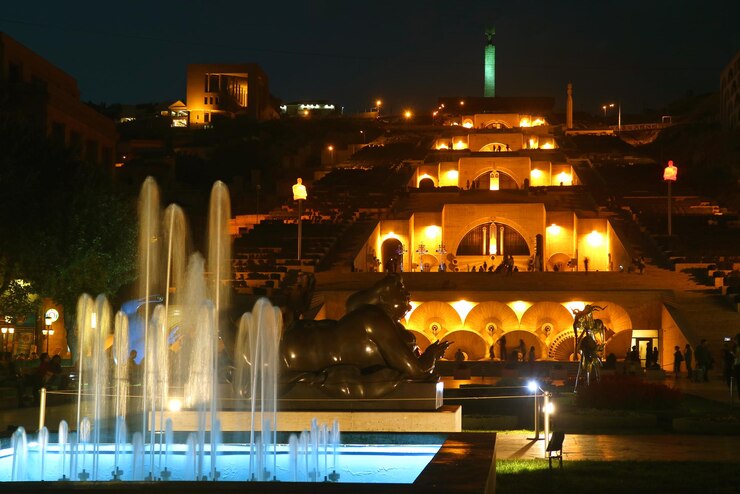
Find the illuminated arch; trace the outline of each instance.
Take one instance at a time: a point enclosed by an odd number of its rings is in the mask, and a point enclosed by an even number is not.
[[[632,344],[632,330],[624,330],[618,332],[608,339],[605,346],[605,354],[614,353],[618,359],[624,358],[626,354],[630,349]]]
[[[546,266],[547,271],[564,271],[568,269],[568,264],[571,258],[570,256],[564,253],[557,253],[550,256],[547,261]]]
[[[504,245],[503,250],[506,254],[530,256],[533,251],[529,243],[522,233],[512,226],[507,224],[503,221],[497,221],[482,223],[468,230],[462,237],[458,243],[454,252],[456,256],[473,255],[486,255],[495,254],[500,251],[494,248],[500,243]],[[493,224],[497,230],[502,225],[504,228],[504,238],[492,243],[491,238],[485,236],[485,230],[490,228]],[[488,245],[483,245],[484,237]],[[481,248],[480,252],[475,250]],[[487,253],[482,251],[487,249]]]
[[[519,322],[515,312],[507,305],[501,302],[493,301],[486,301],[478,304],[469,312],[465,320],[465,327],[486,337],[490,337],[489,327],[493,333],[511,331],[515,330],[519,328]],[[498,336],[493,337],[498,339]]]
[[[495,150],[495,146],[499,146],[501,151],[505,151],[506,149],[507,144],[506,143],[496,142],[491,142],[481,147],[479,151],[482,152],[494,152]]]
[[[447,334],[441,341],[450,341],[452,342],[445,352],[445,359],[453,360],[458,348],[462,350],[467,356],[468,360],[480,360],[488,357],[488,350],[489,346],[484,338],[479,334],[471,331],[463,330],[457,330]]]
[[[573,360],[574,352],[574,345],[575,337],[572,331],[563,331],[556,336],[550,344],[548,348],[548,356],[550,359],[562,361],[569,361]]]
[[[519,350],[519,339],[523,340],[525,344],[525,355],[523,355],[524,361],[528,360],[528,353],[531,346],[535,346],[535,358],[540,359],[545,358],[546,351],[546,347],[537,335],[529,331],[521,330],[516,330],[503,334],[506,338],[507,360],[511,360],[513,352]],[[496,348],[497,353],[501,348]]]
[[[601,319],[607,328],[608,328],[615,332],[620,332],[627,329],[632,329],[632,325],[630,316],[624,308],[618,305],[608,301],[600,301],[591,303],[591,305],[595,305],[606,308],[602,311],[594,312],[593,314],[595,319]]]
[[[545,324],[553,325],[549,336],[553,336],[565,330],[572,330],[573,316],[569,310],[559,303],[547,301],[533,303],[522,316],[520,328],[534,332],[538,330],[542,331]]]
[[[506,129],[511,128],[505,121],[497,119],[492,119],[485,122],[481,125],[481,128],[492,129]]]
[[[413,334],[416,340],[416,343],[419,348],[420,352],[424,352],[431,343],[427,335],[418,331],[412,330],[408,330]]]
[[[438,325],[436,337],[439,338],[448,333],[461,327],[462,322],[458,313],[450,304],[438,301],[423,302],[412,313],[408,320],[407,328],[423,333],[429,337],[434,336],[433,326]]]
[[[489,175],[495,169],[500,175],[506,175],[512,179],[516,184],[517,188],[521,187],[522,184],[525,177],[520,177],[511,169],[498,163],[490,164],[485,166],[481,166],[470,173],[473,177],[481,178],[485,175],[491,176]]]
[[[497,168],[496,170],[499,174],[499,190],[514,190],[519,188],[515,178],[510,174]],[[480,189],[485,190],[489,190],[490,180],[490,175],[493,170],[492,168],[478,175],[473,179],[480,182]]]
[[[447,252],[457,252],[461,243],[465,236],[475,228],[484,224],[491,223],[495,218],[495,223],[507,226],[509,226],[518,232],[524,239],[530,252],[534,252],[534,244],[529,240],[529,236],[521,232],[528,232],[520,224],[507,218],[500,218],[498,217],[494,218],[490,217],[479,218],[470,222],[461,230],[465,232],[459,239],[455,241],[453,249]]]
[[[422,181],[427,179],[431,180],[435,188],[439,185],[438,184],[437,178],[431,175],[425,173],[417,177],[417,187],[420,187],[420,185]]]

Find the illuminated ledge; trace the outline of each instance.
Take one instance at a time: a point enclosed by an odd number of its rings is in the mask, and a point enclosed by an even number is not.
[[[321,423],[331,424],[334,420],[338,420],[342,431],[373,432],[462,432],[462,406],[444,406],[435,411],[288,411],[278,413],[277,425],[279,431],[300,431],[309,429],[311,421],[314,417]],[[246,412],[228,411],[220,411],[219,416],[222,431],[243,431],[251,422],[250,414]],[[180,411],[178,412],[165,412],[164,419],[172,418],[174,431],[196,431],[198,427],[197,411]],[[255,422],[255,429],[259,430],[262,421],[258,413]],[[207,413],[206,428],[210,429],[210,415]]]

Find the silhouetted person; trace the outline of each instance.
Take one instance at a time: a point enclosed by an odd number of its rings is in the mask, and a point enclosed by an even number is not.
[[[502,335],[500,339],[499,338],[500,353],[500,357],[502,361],[508,360],[507,359],[507,355],[506,340],[505,336]]]
[[[673,363],[674,370],[674,374],[675,378],[679,378],[681,369],[681,363],[684,359],[681,351],[679,346],[675,346],[674,357],[674,365]]]

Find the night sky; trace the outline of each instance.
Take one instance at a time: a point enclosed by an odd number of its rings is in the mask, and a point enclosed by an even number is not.
[[[76,77],[84,100],[112,103],[171,101],[185,97],[186,64],[256,62],[268,72],[272,94],[287,102],[302,99],[329,99],[351,112],[366,109],[378,96],[393,112],[408,107],[425,112],[434,106],[437,96],[482,96],[484,32],[487,25],[495,24],[497,53],[497,96],[555,96],[557,110],[564,108],[565,85],[573,81],[576,110],[597,113],[602,103],[619,100],[626,114],[659,107],[692,91],[696,94],[718,91],[720,71],[740,48],[740,2],[733,0],[553,1],[549,0],[469,1],[444,0],[379,2],[340,0],[307,1],[197,0],[130,0],[115,2],[41,0],[33,2],[4,2],[0,18],[0,29]]]

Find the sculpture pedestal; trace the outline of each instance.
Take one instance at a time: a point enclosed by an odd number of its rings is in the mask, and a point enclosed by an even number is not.
[[[309,429],[312,419],[316,418],[319,423],[332,424],[335,419],[339,421],[341,430],[345,432],[462,432],[462,407],[458,405],[444,406],[434,411],[287,411],[278,412],[277,431],[296,432]],[[241,411],[223,411],[218,413],[223,432],[242,431],[251,423],[250,413]],[[197,411],[180,411],[178,412],[165,412],[164,419],[172,418],[174,431],[197,431],[198,427]],[[255,418],[255,429],[260,430],[262,421],[259,412]],[[207,431],[210,427],[210,414],[207,414],[206,421]]]
[[[328,397],[319,390],[311,386],[299,383],[280,398],[278,408],[282,411],[310,410],[314,411],[333,410],[353,411],[390,410],[394,411],[417,410],[435,411],[443,406],[443,393],[444,387],[442,382],[405,382],[399,384],[391,393],[379,398],[357,399],[335,398]]]

